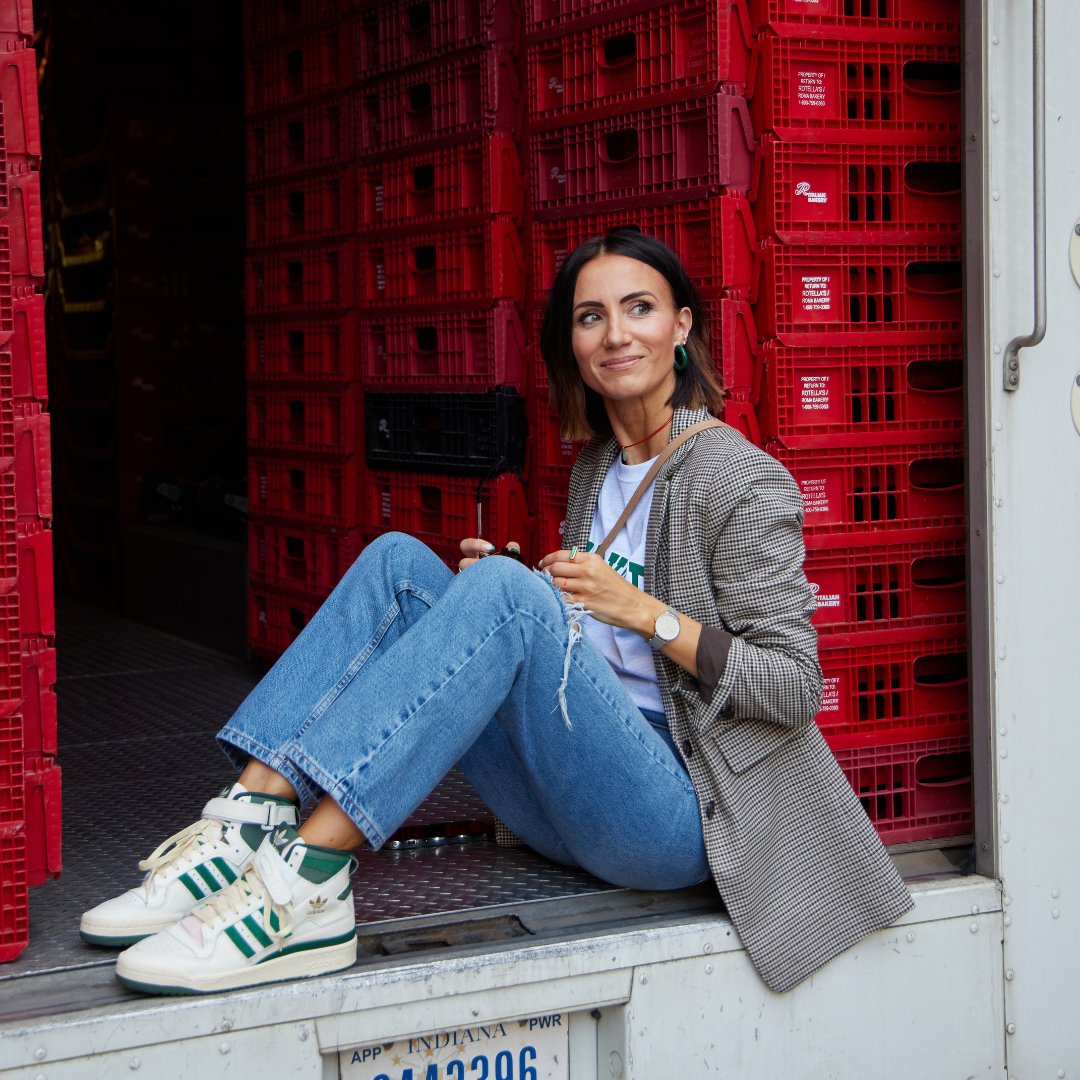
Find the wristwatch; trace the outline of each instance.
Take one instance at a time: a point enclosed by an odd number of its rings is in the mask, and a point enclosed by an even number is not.
[[[678,612],[670,607],[656,618],[654,625],[654,636],[648,641],[653,650],[658,650],[676,639],[680,632],[681,626]]]

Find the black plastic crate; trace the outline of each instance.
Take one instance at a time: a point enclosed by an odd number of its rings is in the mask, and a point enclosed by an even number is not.
[[[446,394],[368,393],[365,398],[366,461],[370,467],[478,475],[522,472],[525,461],[525,447],[528,431],[523,398],[512,388],[501,386],[482,394]]]

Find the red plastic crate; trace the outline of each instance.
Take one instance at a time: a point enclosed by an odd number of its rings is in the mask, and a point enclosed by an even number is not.
[[[247,417],[248,447],[261,451],[280,450],[294,453],[348,455],[362,450],[364,425],[362,391],[357,383],[333,390],[300,388],[249,387],[247,394]]]
[[[755,45],[747,94],[756,132],[772,131],[788,141],[847,141],[867,143],[959,142],[961,130],[961,79],[959,46],[921,42],[899,43],[788,39],[764,31]]]
[[[50,414],[40,411],[40,405],[18,406],[15,422],[14,484],[15,508],[20,529],[51,522],[53,513],[50,429]]]
[[[359,216],[365,229],[396,229],[467,224],[501,214],[520,219],[523,213],[526,182],[515,139],[507,135],[495,134],[454,146],[435,148],[405,156],[398,156],[360,170]]]
[[[443,310],[466,304],[476,307],[500,300],[523,301],[525,292],[525,266],[519,226],[513,219],[502,217],[485,223],[448,230],[437,230],[423,235],[372,239],[361,243],[362,302],[372,308],[409,306]]]
[[[366,485],[365,471],[360,458],[341,462],[318,460],[305,456],[277,456],[253,451],[248,454],[248,507],[251,514],[301,523],[338,528],[355,528],[361,523],[361,488]]]
[[[761,380],[761,347],[749,303],[742,300],[719,299],[704,302],[710,330],[713,356],[725,391],[752,402],[757,402]]]
[[[292,36],[308,31],[319,25],[328,25],[338,22],[348,5],[340,0],[249,0],[242,6],[243,20],[243,39],[246,48],[262,45],[287,35]]]
[[[489,45],[500,45],[512,50],[517,50],[521,33],[519,5],[508,0],[425,0],[386,0],[377,7],[378,41],[378,60],[382,69],[389,70],[429,61],[437,57],[471,48]]]
[[[776,339],[766,342],[762,354],[762,391],[759,412],[764,434],[791,448],[835,447],[841,445],[881,445],[922,440],[951,441],[962,437],[964,417],[964,373],[962,344],[946,344],[820,346],[796,348]]]
[[[25,818],[25,803],[23,719],[19,712],[0,717],[0,830],[22,823]]]
[[[411,534],[433,548],[453,567],[461,557],[459,545],[461,539],[479,535],[499,546],[511,540],[519,541],[526,560],[531,561],[537,557],[524,489],[518,476],[505,473],[488,480],[435,474],[373,471],[366,489],[365,525],[371,534],[395,531]]]
[[[20,647],[21,640],[19,618],[20,599],[17,592],[0,594],[0,715],[7,715],[18,709],[23,698],[22,665]]]
[[[861,0],[857,3],[847,0],[749,0],[751,20],[755,33],[766,28],[785,36],[839,38],[854,37],[877,41],[907,39],[923,41],[942,39],[956,41],[961,27],[961,0]]]
[[[248,591],[248,645],[253,654],[269,660],[275,659],[286,650],[307,624],[325,599],[325,593],[309,594],[252,585]]]
[[[962,540],[889,546],[865,545],[843,550],[808,551],[804,568],[818,605],[812,620],[818,631],[821,647],[857,646],[901,639],[913,629],[933,628],[962,633],[966,618],[966,547]]]
[[[16,959],[28,945],[29,925],[26,863],[26,838],[23,824],[0,827],[0,962],[6,962]]]
[[[43,295],[24,286],[14,290],[12,309],[13,319],[13,330],[9,345],[12,361],[12,394],[16,401],[35,401],[45,405],[48,401],[48,390]]]
[[[971,748],[969,737],[920,741],[898,746],[876,747],[836,752],[836,758],[882,840],[888,845],[970,835],[973,830],[973,810]]]
[[[245,307],[248,315],[289,315],[308,312],[341,313],[352,307],[358,295],[357,276],[359,269],[356,244],[351,241],[265,250],[245,258]]]
[[[353,62],[356,55],[350,30],[344,22],[332,23],[311,29],[305,29],[264,47],[248,49],[244,57],[245,95],[244,110],[249,116],[268,110],[296,104],[304,100],[349,88],[357,77]]]
[[[10,468],[14,460],[15,444],[15,405],[12,392],[13,387],[12,356],[9,348],[5,346],[0,351],[0,469],[5,470]]]
[[[14,315],[13,306],[15,296],[18,290],[11,274],[10,259],[9,230],[7,222],[0,222],[0,343],[6,343],[14,332]]]
[[[18,591],[20,602],[19,624],[21,635],[25,637],[54,637],[56,632],[55,614],[52,531],[40,526],[32,530],[23,533],[18,537],[19,567]]]
[[[366,317],[362,324],[360,351],[361,378],[368,389],[436,392],[477,391],[504,384],[523,390],[525,379],[525,341],[521,318],[512,302],[504,301],[484,310],[464,310],[417,315],[393,315]]]
[[[790,470],[802,490],[805,510],[804,531],[808,547],[817,549],[847,547],[856,542],[911,543],[926,540],[955,539],[963,535],[965,519],[965,461],[962,442],[913,445],[790,450],[771,442],[766,448]]]
[[[657,6],[657,0],[524,0],[526,38],[531,41],[579,30],[609,19],[614,15],[626,15]]]
[[[349,166],[321,174],[296,177],[286,181],[249,188],[247,196],[247,247],[251,250],[271,245],[317,241],[333,237],[346,237],[355,232],[357,202],[356,191],[357,179],[355,167]]]
[[[248,565],[250,580],[259,584],[326,596],[338,582],[358,555],[363,544],[359,530],[338,531],[309,529],[285,523],[250,519],[248,523]]]
[[[733,395],[729,395],[725,399],[721,412],[720,418],[740,432],[748,441],[759,447],[763,445],[763,441],[754,405],[748,401],[740,399]]]
[[[15,35],[28,39],[33,35],[34,25],[33,5],[32,0],[4,0],[0,5],[0,33],[7,35]]]
[[[565,484],[552,484],[542,483],[530,487],[530,495],[535,500],[536,514],[536,521],[534,551],[534,562],[552,552],[565,549],[564,532],[567,504],[567,492]]]
[[[32,281],[40,284],[44,277],[44,247],[42,207],[38,172],[28,164],[9,162],[7,166],[8,203],[3,215],[9,228],[11,274],[25,284]]]
[[[25,781],[26,816],[25,822],[27,881],[30,886],[40,885],[49,878],[59,876],[62,870],[61,770],[59,765],[47,758],[26,762]]]
[[[918,630],[895,642],[832,648],[828,639],[822,639],[819,657],[824,677],[821,708],[816,721],[834,750],[905,743],[920,739],[950,737],[968,734],[968,665],[966,635],[956,628],[950,633]]]
[[[961,179],[959,142],[923,146],[787,143],[766,136],[758,151],[753,198],[759,234],[771,234],[788,243],[936,243],[957,244],[961,234]]]
[[[356,101],[358,153],[361,158],[373,154],[383,154],[442,145],[497,132],[517,133],[522,121],[522,97],[514,56],[506,49],[493,47],[464,52],[398,72],[385,72],[359,90]]]
[[[251,382],[300,382],[313,385],[347,383],[357,378],[359,319],[353,312],[338,316],[318,318],[289,317],[278,319],[247,320],[245,329],[246,347],[246,377]]]
[[[728,83],[741,91],[747,80],[752,39],[744,0],[680,0],[625,14],[543,40],[533,40],[527,47],[529,121],[534,130],[590,117],[613,116],[675,100],[706,96]]]
[[[561,486],[565,488],[581,445],[560,439],[558,419],[543,396],[534,394],[528,401],[528,408],[530,440],[530,485]]]
[[[542,217],[574,212],[583,205],[625,204],[636,206],[706,197],[725,188],[747,191],[751,182],[755,142],[744,99],[731,94],[714,94],[707,98],[656,106],[648,109],[532,133],[529,142],[533,209]]]
[[[923,335],[923,341],[959,340],[962,329],[962,267],[959,247],[894,246],[788,246],[769,240],[760,245],[758,272],[765,276],[755,279],[755,321],[763,337],[781,336],[788,344],[836,346],[839,338],[861,335],[858,344],[872,340],[867,335],[884,333],[896,343],[904,341],[895,334]]]
[[[3,106],[4,149],[9,163],[14,159],[27,159],[40,160],[42,150],[38,107],[37,56],[35,50],[24,46],[0,53],[0,100]]]
[[[57,675],[56,652],[49,639],[30,637],[22,640],[22,683],[25,695],[22,708],[23,753],[27,757],[57,754],[57,702],[55,687]]]
[[[6,592],[15,588],[18,578],[19,564],[17,520],[15,510],[15,477],[12,471],[0,473],[0,507],[2,511],[0,518],[0,591]],[[0,713],[4,707],[0,705]]]
[[[247,181],[252,182],[282,178],[298,172],[342,167],[353,160],[355,151],[351,94],[344,94],[287,108],[264,115],[246,125],[246,143]]]
[[[352,54],[352,66],[359,80],[367,79],[378,74],[381,69],[379,58],[379,24],[381,13],[378,4],[365,4],[349,14],[342,22],[350,39]]]
[[[723,289],[733,296],[747,295],[753,279],[758,248],[749,205],[743,195],[725,194],[705,200],[663,206],[602,210],[570,218],[534,223],[532,228],[533,288],[535,299],[542,304],[558,270],[571,252],[585,240],[601,235],[618,226],[633,225],[663,241],[677,253],[697,287],[704,292],[715,292]]]

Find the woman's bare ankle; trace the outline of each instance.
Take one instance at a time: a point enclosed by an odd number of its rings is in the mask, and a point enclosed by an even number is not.
[[[298,797],[294,788],[288,780],[280,773],[256,759],[249,759],[237,780],[248,790],[286,798],[296,802]]]

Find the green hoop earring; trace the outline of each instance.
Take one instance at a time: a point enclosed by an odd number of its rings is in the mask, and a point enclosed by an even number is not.
[[[675,357],[673,366],[675,371],[682,371],[689,365],[689,358],[686,350],[684,344],[677,344],[674,348]]]

